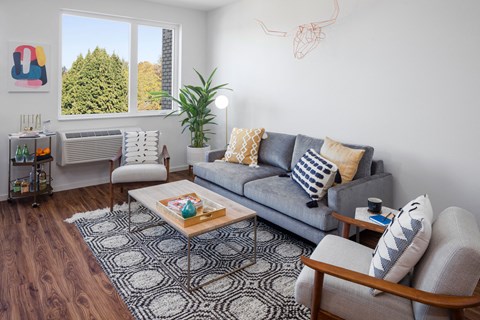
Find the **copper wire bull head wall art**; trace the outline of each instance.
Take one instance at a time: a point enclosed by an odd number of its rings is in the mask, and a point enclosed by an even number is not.
[[[325,34],[321,28],[331,25],[335,23],[339,13],[339,9],[338,0],[334,0],[334,11],[330,19],[317,22],[313,22],[300,25],[289,31],[280,31],[270,30],[262,21],[258,20],[257,21],[262,27],[265,33],[272,36],[287,37],[293,35],[293,53],[295,58],[300,59],[304,58],[306,55],[317,47],[321,40],[325,38]]]

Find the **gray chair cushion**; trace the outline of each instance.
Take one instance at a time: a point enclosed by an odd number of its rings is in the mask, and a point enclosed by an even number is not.
[[[324,231],[335,230],[338,226],[338,221],[331,216],[332,210],[326,204],[326,198],[322,199],[317,208],[307,208],[306,203],[312,200],[305,191],[294,181],[290,178],[274,176],[246,183],[244,189],[244,193],[246,197],[278,211],[293,218]]]
[[[322,296],[321,308],[338,316],[345,319],[383,319],[396,320],[413,319],[411,301],[393,295],[384,293],[375,297],[370,294],[370,288],[330,276],[325,274]],[[320,261],[362,273],[368,274],[372,253],[372,249],[346,239],[328,234],[320,243],[310,257],[315,260]],[[295,299],[299,303],[311,308],[311,302],[314,279],[314,271],[308,267],[304,267],[295,283]]]
[[[442,212],[432,226],[432,237],[428,248],[414,270],[413,286],[418,289],[435,293],[454,295],[472,295],[480,277],[480,232],[475,217],[469,212],[457,207],[451,207]],[[414,302],[413,306],[416,320],[431,319],[448,319],[448,310],[440,309]]]
[[[218,162],[202,163],[198,163],[194,165],[193,170],[194,175],[211,182],[235,193],[244,196],[244,184],[250,181],[285,173],[285,170],[277,167],[263,164],[258,167],[250,167],[246,165],[217,161]]]
[[[314,148],[319,153],[324,141],[325,140],[302,135],[298,135],[295,144],[292,158],[291,167],[293,168],[306,151],[310,148]],[[369,176],[371,175],[371,171],[374,149],[373,147],[362,145],[357,145],[341,143],[345,146],[354,149],[361,149],[366,150],[359,164],[354,180],[357,179]]]
[[[292,135],[279,133],[267,132],[268,137],[262,140],[260,146],[258,162],[274,166],[279,167],[287,171],[291,169],[290,165],[291,165],[293,150],[296,138],[296,136]]]

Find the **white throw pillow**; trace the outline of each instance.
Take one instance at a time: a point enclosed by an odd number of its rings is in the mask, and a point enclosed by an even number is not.
[[[313,149],[309,149],[300,159],[295,166],[292,172],[292,179],[298,183],[307,193],[313,200],[319,200],[324,197],[328,189],[333,185],[338,168],[335,164],[322,157]]]
[[[423,255],[428,246],[431,236],[433,217],[433,210],[428,195],[422,195],[405,205],[387,227],[376,247],[370,266],[369,275],[378,278],[397,283],[404,278],[417,263]],[[382,291],[377,290],[372,290],[372,294],[376,295]]]
[[[123,165],[138,164],[159,164],[159,131],[137,131],[133,132],[124,132],[123,151]]]

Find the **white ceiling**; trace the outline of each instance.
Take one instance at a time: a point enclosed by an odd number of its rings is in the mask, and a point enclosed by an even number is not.
[[[215,9],[237,1],[238,0],[147,0],[147,1],[159,3],[168,5],[188,8],[207,11]]]

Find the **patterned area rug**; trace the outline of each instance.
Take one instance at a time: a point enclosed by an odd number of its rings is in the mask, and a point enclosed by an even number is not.
[[[186,239],[167,224],[156,226],[140,231],[128,233],[128,215],[126,206],[119,206],[112,212],[105,210],[78,214],[67,221],[75,223],[87,244],[127,305],[136,319],[256,319],[308,319],[310,311],[294,301],[294,283],[302,267],[299,261],[301,255],[310,255],[313,250],[313,246],[273,228],[265,223],[259,222],[257,232],[257,263],[190,293],[182,288],[178,281],[186,281]],[[197,284],[234,269],[249,261],[225,244],[228,243],[249,256],[253,251],[252,243],[253,235],[252,228],[253,221],[249,220],[192,239],[192,283]],[[138,229],[161,222],[161,219],[145,208],[136,206],[132,215],[132,227]]]

